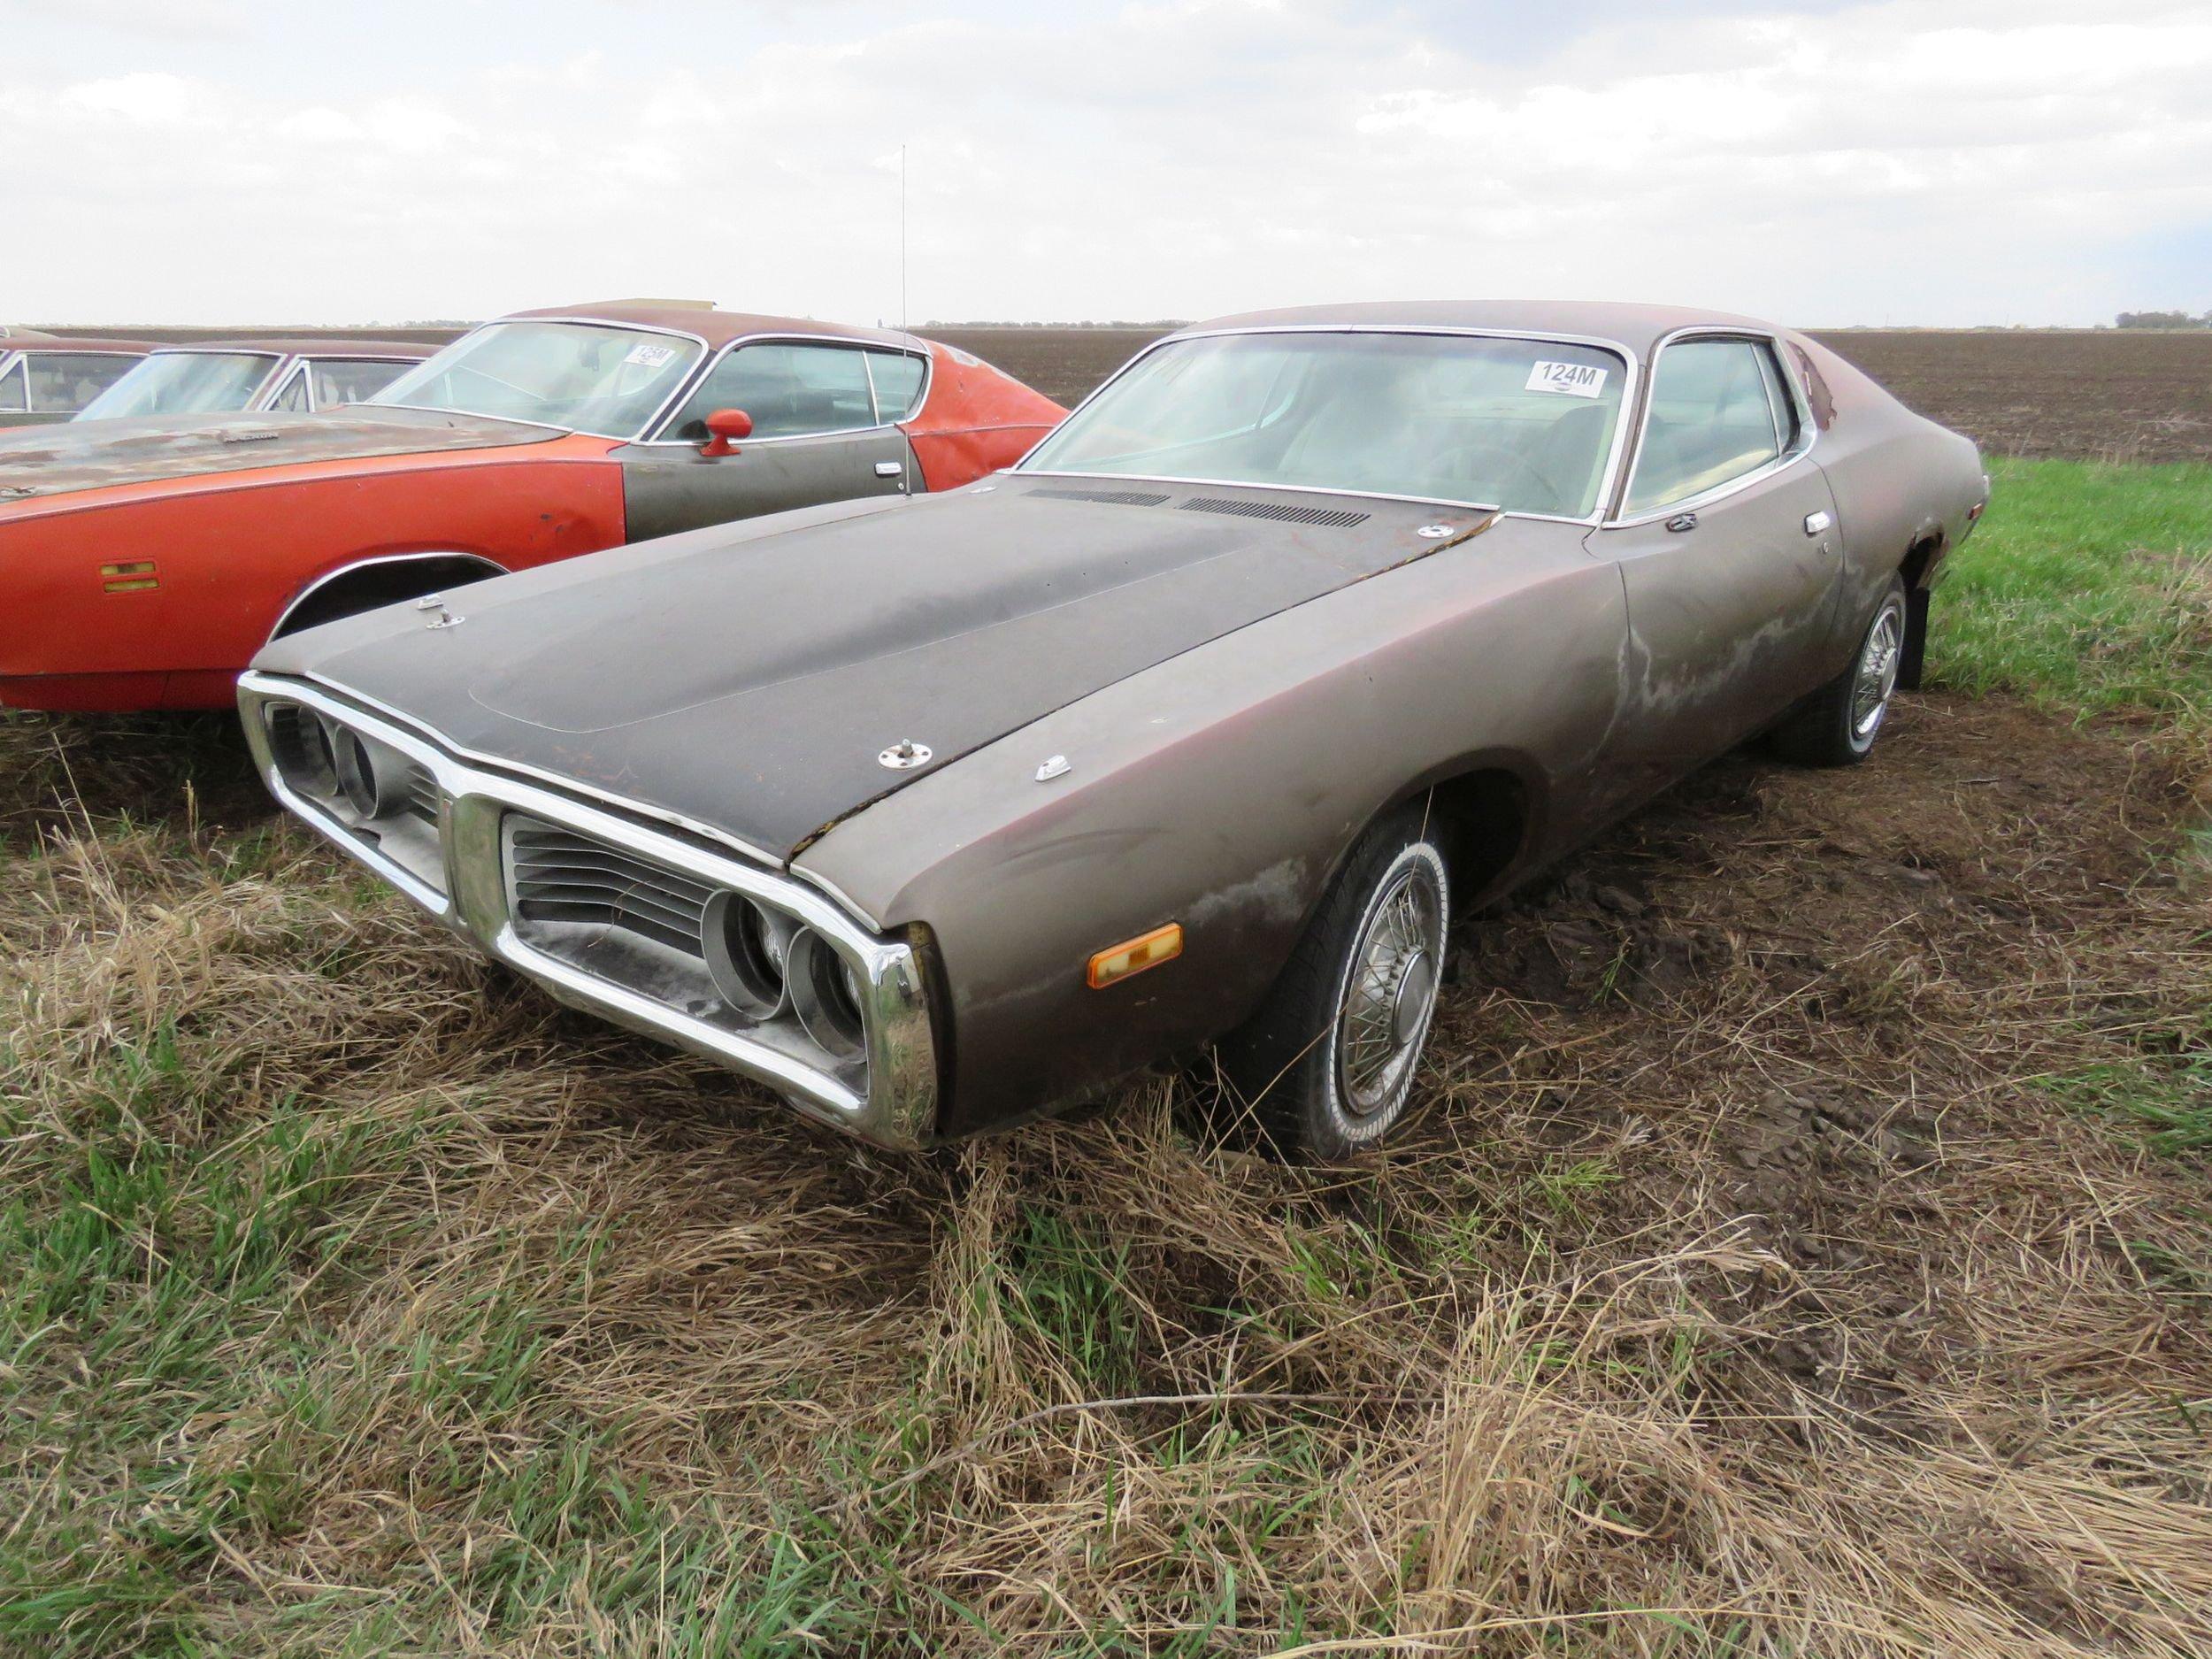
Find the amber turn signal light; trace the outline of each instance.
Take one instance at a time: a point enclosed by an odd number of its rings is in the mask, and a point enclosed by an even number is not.
[[[1183,947],[1183,930],[1179,923],[1171,923],[1093,955],[1087,964],[1087,983],[1090,988],[1098,989],[1180,956]]]

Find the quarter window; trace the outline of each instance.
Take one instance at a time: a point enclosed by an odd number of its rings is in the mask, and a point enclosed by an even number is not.
[[[130,356],[97,354],[40,352],[26,354],[22,360],[28,376],[28,410],[40,412],[73,413],[86,407],[93,399],[134,365],[138,359]]]
[[[741,410],[752,418],[754,436],[768,438],[864,429],[877,424],[866,354],[858,348],[773,342],[741,347],[718,363],[673,419],[664,436],[689,441],[706,437],[705,416],[721,408]]]
[[[288,378],[283,388],[268,406],[273,411],[303,412],[308,410],[306,373],[303,369],[296,369]]]
[[[1664,348],[1658,358],[1651,389],[1649,411],[1624,510],[1632,513],[1650,511],[1698,495],[1776,462],[1796,441],[1796,413],[1769,348],[1747,340],[1711,339],[1683,341]]]
[[[352,359],[310,359],[307,369],[312,379],[314,408],[326,409],[365,401],[392,382],[409,365],[401,362]]]
[[[871,350],[865,354],[873,388],[878,424],[888,424],[905,419],[912,411],[922,388],[925,368],[922,359],[910,353]]]

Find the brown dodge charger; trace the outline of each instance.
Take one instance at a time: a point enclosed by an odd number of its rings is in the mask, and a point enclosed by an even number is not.
[[[288,807],[488,951],[569,1001],[760,1078],[811,1115],[884,1144],[908,1148],[1005,1123],[1208,1043],[1279,1142],[1326,1157],[1373,1142],[1403,1113],[1434,1010],[1448,925],[1700,763],[1756,733],[1800,762],[1849,764],[1875,744],[1893,689],[1917,671],[1932,577],[1985,508],[1988,484],[1970,442],[1915,415],[1817,342],[1763,323],[1696,311],[1605,303],[1355,304],[1235,317],[1183,330],[1141,352],[1010,471],[941,497],[852,502],[667,537],[335,623],[273,642],[240,683],[243,718],[271,787]]]

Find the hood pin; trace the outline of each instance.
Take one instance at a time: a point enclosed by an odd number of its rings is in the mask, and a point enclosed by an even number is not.
[[[1454,526],[1442,524],[1430,524],[1420,526],[1417,532],[1419,536],[1429,539],[1440,539],[1451,535],[1454,532]]]
[[[1047,782],[1065,775],[1071,770],[1071,765],[1064,755],[1055,755],[1045,761],[1036,769],[1035,780],[1041,783]]]
[[[416,601],[416,609],[424,611],[436,611],[437,614],[425,625],[433,630],[448,628],[460,625],[466,618],[449,612],[442,595],[430,595]]]
[[[932,759],[933,752],[929,747],[910,739],[902,740],[879,752],[877,758],[880,765],[891,770],[910,770],[926,764]]]

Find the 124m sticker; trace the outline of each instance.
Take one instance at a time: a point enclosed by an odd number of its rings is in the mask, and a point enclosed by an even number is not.
[[[1581,364],[1539,361],[1533,365],[1525,386],[1525,390],[1594,398],[1601,395],[1608,373],[1606,368]]]

